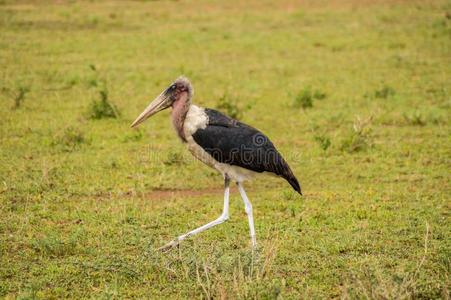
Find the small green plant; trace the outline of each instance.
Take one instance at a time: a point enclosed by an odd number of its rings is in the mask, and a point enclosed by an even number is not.
[[[315,99],[320,100],[325,99],[327,94],[319,90],[312,91],[310,87],[306,87],[298,93],[295,98],[293,106],[298,108],[300,107],[304,109],[311,108],[313,107],[313,102]]]
[[[182,153],[170,151],[165,161],[164,160],[164,164],[169,166],[176,165],[180,165],[184,164],[183,155],[181,154]]]
[[[120,113],[115,105],[109,101],[108,96],[108,92],[106,88],[99,90],[100,99],[93,101],[89,107],[88,116],[91,119],[114,118],[118,118],[120,115]]]
[[[318,135],[314,136],[315,141],[318,143],[322,150],[326,151],[331,145],[331,141],[330,138],[325,135]]]
[[[420,126],[425,126],[427,122],[426,120],[420,111],[416,111],[412,113],[407,113],[403,115],[405,120],[409,125]]]
[[[372,145],[370,133],[371,133],[370,125],[372,120],[372,117],[365,119],[357,118],[353,125],[353,129],[349,135],[349,136],[344,139],[342,143],[341,150],[351,153],[365,150]]]
[[[296,97],[295,96],[294,105],[297,107],[301,107],[304,109],[313,107],[313,97],[310,89],[308,88],[304,88],[304,89],[300,91]]]
[[[432,27],[434,31],[432,35],[432,36],[436,38],[440,36],[445,36],[450,34],[451,32],[451,24],[449,16],[451,14],[447,13],[446,13],[444,18],[441,18],[436,20],[432,23]]]
[[[79,148],[82,144],[86,142],[84,135],[80,129],[70,126],[63,130],[65,131],[56,136],[56,137],[52,144],[55,146],[59,146],[63,148],[63,150],[68,151],[72,151]]]
[[[388,98],[395,95],[395,91],[392,87],[384,85],[381,89],[376,90],[374,93],[375,98],[387,99]]]
[[[88,110],[87,115],[89,119],[117,118],[120,117],[120,112],[116,106],[109,99],[109,94],[107,86],[106,80],[99,78],[98,70],[95,65],[91,64],[89,67],[94,73],[94,77],[88,80],[88,85],[93,88],[97,90],[100,99],[93,100]]]
[[[319,90],[315,90],[313,94],[313,98],[319,100],[325,99],[327,95],[326,93]]]
[[[16,109],[18,109],[21,105],[24,100],[26,95],[30,90],[31,89],[27,86],[19,85],[16,89],[16,90],[14,98],[14,104],[13,108]]]
[[[1,91],[13,98],[13,104],[12,109],[19,109],[25,99],[26,94],[30,92],[30,87],[21,83],[18,83],[14,89],[11,89],[7,87],[2,87]]]
[[[221,97],[220,97],[216,107],[218,109],[225,111],[226,114],[235,119],[241,119],[243,115],[244,112],[248,110],[253,106],[249,104],[244,107],[242,107],[238,105],[236,100],[231,97],[226,93]]]

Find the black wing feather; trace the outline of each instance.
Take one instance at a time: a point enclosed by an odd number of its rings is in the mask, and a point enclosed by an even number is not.
[[[256,129],[248,125],[233,119],[213,109],[204,109],[207,115],[209,120],[205,129],[198,129],[193,135],[194,140],[198,144],[215,159],[220,162],[238,166],[257,172],[272,172],[286,179],[297,192],[301,193],[301,189],[297,179],[286,162],[269,139],[262,133]]]

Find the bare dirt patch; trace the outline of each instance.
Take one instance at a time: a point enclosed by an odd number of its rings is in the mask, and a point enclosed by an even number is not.
[[[187,198],[203,196],[207,195],[222,194],[224,189],[215,187],[208,187],[201,189],[156,189],[145,193],[145,198],[154,200],[183,197],[181,198],[187,197]]]
[[[138,198],[152,200],[158,200],[180,198],[188,198],[199,197],[207,195],[221,195],[224,193],[224,189],[221,187],[206,187],[208,188],[196,189],[182,189],[160,188],[155,189],[147,191],[143,193],[130,191],[118,194],[101,192],[95,194],[96,199],[101,201],[110,199],[119,198]]]

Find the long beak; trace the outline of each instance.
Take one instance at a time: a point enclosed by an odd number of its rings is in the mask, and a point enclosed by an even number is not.
[[[143,111],[131,125],[132,128],[136,127],[143,122],[148,118],[153,115],[162,110],[170,106],[170,98],[168,94],[168,90],[165,90],[154,100],[150,103],[148,107]]]

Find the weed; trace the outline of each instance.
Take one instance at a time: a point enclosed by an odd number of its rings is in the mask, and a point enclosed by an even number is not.
[[[416,111],[412,113],[405,113],[403,116],[407,124],[417,126],[425,126],[427,122],[426,119],[420,111]]]
[[[235,119],[241,119],[242,117],[244,112],[250,109],[251,109],[252,105],[248,103],[245,107],[238,105],[238,104],[236,99],[231,97],[228,93],[224,93],[219,99],[216,108],[225,111],[226,114]]]
[[[26,94],[30,92],[30,86],[22,83],[17,83],[15,88],[11,89],[7,87],[2,87],[2,92],[3,92],[13,98],[13,104],[12,109],[16,110],[20,108],[23,103],[25,99]]]
[[[100,99],[92,101],[88,111],[88,117],[91,119],[116,118],[120,117],[120,112],[114,104],[109,101],[108,96],[108,91],[105,86],[105,88],[99,90]]]
[[[319,90],[312,91],[310,87],[306,87],[300,91],[296,96],[294,100],[293,106],[299,108],[308,109],[306,108],[311,108],[313,107],[313,103],[315,99],[320,100],[325,99],[327,94]]]
[[[432,27],[434,31],[433,31],[432,35],[435,39],[436,38],[440,36],[449,36],[451,33],[451,23],[449,18],[448,18],[446,14],[444,18],[442,18],[438,19],[432,23]]]
[[[313,107],[313,97],[310,89],[309,88],[305,88],[299,92],[295,98],[294,102],[294,106],[297,107],[301,107],[304,109]]]
[[[184,164],[183,154],[182,156],[182,154],[178,152],[170,151],[165,161],[164,160],[164,164],[169,166],[176,165],[180,165]]]
[[[392,87],[384,85],[381,89],[379,89],[374,92],[374,96],[375,98],[379,98],[386,99],[395,95],[395,91]]]
[[[331,141],[329,137],[325,135],[315,135],[314,138],[317,143],[318,143],[322,150],[326,151],[331,145]]]
[[[68,151],[72,151],[78,149],[82,144],[86,142],[83,132],[79,129],[72,126],[68,126],[70,127],[65,128],[63,132],[57,135],[53,142],[52,143],[53,146],[58,146],[62,148],[63,150]]]
[[[341,150],[351,153],[365,150],[372,145],[370,133],[371,133],[370,125],[372,120],[372,117],[366,119],[362,119],[358,117],[354,123],[352,130],[348,137],[344,139],[342,143]]]
[[[109,100],[109,93],[105,79],[100,78],[98,71],[95,65],[92,64],[88,66],[94,73],[94,77],[88,80],[88,85],[91,87],[96,89],[100,98],[92,101],[87,113],[88,118],[91,119],[116,118],[120,117],[120,112],[114,103]]]
[[[31,89],[27,86],[19,85],[16,90],[16,92],[14,98],[14,104],[13,108],[16,109],[18,109],[21,105],[25,98],[25,96],[30,90]]]
[[[326,98],[327,94],[326,93],[319,90],[315,90],[313,94],[313,98],[318,100],[322,100]]]

